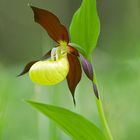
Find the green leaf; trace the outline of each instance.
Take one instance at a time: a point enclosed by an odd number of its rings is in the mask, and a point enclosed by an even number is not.
[[[99,128],[98,128],[93,124],[83,117],[75,113],[63,108],[57,107],[50,105],[39,103],[31,101],[28,101],[28,103],[32,105],[35,108],[46,116],[48,117],[61,127],[63,130],[65,132],[71,136],[74,140],[105,140],[105,138],[103,134],[102,133]]]
[[[100,30],[100,24],[99,19],[97,13],[96,4],[96,0],[82,0],[82,3],[80,7],[76,12],[73,17],[70,27],[70,29],[71,41],[77,44],[82,47],[85,51],[86,52],[86,56],[90,56],[93,50],[96,46],[96,45]]]

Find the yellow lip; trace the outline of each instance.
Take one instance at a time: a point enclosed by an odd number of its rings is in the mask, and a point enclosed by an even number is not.
[[[55,61],[51,59],[50,59],[43,61],[39,61],[34,64],[30,69],[29,74],[30,79],[34,82],[38,84],[45,85],[54,85],[64,80],[66,77],[68,73],[69,69],[69,65],[68,60],[66,56],[63,57]]]

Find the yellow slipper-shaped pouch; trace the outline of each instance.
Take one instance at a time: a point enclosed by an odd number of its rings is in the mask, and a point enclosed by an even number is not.
[[[54,85],[64,80],[66,77],[69,71],[69,63],[67,57],[68,56],[62,56],[64,57],[57,59],[59,60],[52,60],[51,58],[43,61],[39,61],[34,64],[30,69],[29,73],[30,79],[34,82],[38,84],[45,85]]]

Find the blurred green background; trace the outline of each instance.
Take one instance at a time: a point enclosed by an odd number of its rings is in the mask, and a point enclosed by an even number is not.
[[[48,47],[55,45],[42,28],[33,21],[33,14],[31,10],[27,5],[29,3],[39,7],[48,9],[54,12],[68,28],[74,11],[79,7],[81,0],[22,0],[23,1],[15,0],[10,1],[8,0],[0,0],[0,140],[70,140],[70,138],[65,134],[52,122],[31,108],[24,100],[29,100],[29,99],[64,107],[81,114],[100,127],[101,125],[95,102],[95,98],[92,91],[91,85],[83,73],[82,80],[78,86],[76,92],[77,105],[75,109],[73,106],[72,99],[67,87],[66,81],[55,86],[49,87],[42,87],[34,84],[29,80],[28,75],[18,78],[16,76],[22,69],[27,62],[38,58],[50,48]],[[101,23],[101,32],[97,47],[93,53],[94,67],[96,70],[98,80],[98,84],[102,99],[104,108],[111,130],[113,134],[114,140],[136,140],[140,139],[140,108],[139,110],[140,102],[140,71],[139,73],[140,65],[140,0],[107,0],[109,1],[99,0],[97,4]]]

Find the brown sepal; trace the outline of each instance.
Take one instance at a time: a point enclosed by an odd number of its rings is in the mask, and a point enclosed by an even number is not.
[[[68,86],[71,92],[73,99],[74,104],[76,104],[75,100],[75,96],[74,95],[76,87],[81,79],[81,74],[82,72],[80,63],[78,58],[77,57],[77,56],[69,54],[67,54],[68,59],[69,63],[70,66],[68,75],[67,76],[67,80]]]
[[[39,23],[48,33],[51,38],[55,41],[59,43],[60,41],[64,41],[68,43],[69,41],[69,37],[68,32],[65,26],[61,24],[57,16],[50,12],[46,10],[42,9],[32,6],[31,7],[34,13],[34,18],[35,22]]]

